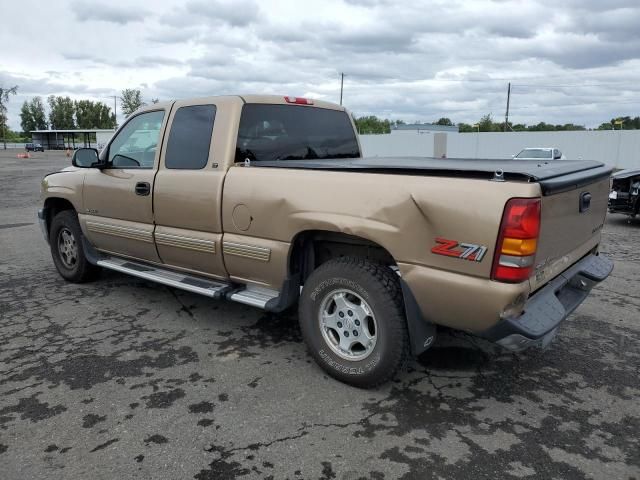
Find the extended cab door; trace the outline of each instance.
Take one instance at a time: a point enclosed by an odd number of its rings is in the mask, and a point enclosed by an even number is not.
[[[160,258],[166,265],[218,278],[227,278],[222,258],[221,245],[222,232],[221,217],[222,190],[225,173],[226,157],[232,155],[233,142],[228,139],[228,132],[235,128],[232,120],[226,117],[228,109],[223,108],[225,102],[214,98],[175,102],[169,120],[167,134],[164,139],[163,152],[154,187],[155,241]]]
[[[83,188],[84,212],[78,216],[84,233],[93,245],[100,250],[112,253],[149,261],[160,261],[154,244],[153,233],[154,228],[152,195],[154,179],[159,161],[159,145],[168,115],[169,106],[139,113],[129,118],[126,123],[116,134],[101,156],[107,161],[107,167],[103,169],[87,169]]]

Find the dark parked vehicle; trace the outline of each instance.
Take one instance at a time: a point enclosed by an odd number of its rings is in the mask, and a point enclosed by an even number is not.
[[[629,215],[633,218],[640,213],[640,169],[628,169],[619,171],[612,176],[612,187],[609,195],[608,208],[610,213],[620,213]]]
[[[31,151],[38,152],[36,151],[44,152],[44,148],[41,144],[37,143],[27,143],[25,146],[26,151]]]

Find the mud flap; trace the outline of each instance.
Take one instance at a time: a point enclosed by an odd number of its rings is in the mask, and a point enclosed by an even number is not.
[[[88,262],[94,265],[98,265],[98,261],[102,258],[100,254],[83,234],[81,239],[82,245],[85,256]]]
[[[410,339],[411,348],[414,356],[417,356],[423,353],[432,346],[435,341],[437,328],[434,324],[425,319],[410,288],[402,278],[400,278],[404,301],[405,311]]]

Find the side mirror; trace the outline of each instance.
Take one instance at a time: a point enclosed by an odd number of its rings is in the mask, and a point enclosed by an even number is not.
[[[72,158],[72,165],[81,168],[90,168],[99,166],[100,162],[98,155],[98,151],[93,148],[80,148],[75,151]]]

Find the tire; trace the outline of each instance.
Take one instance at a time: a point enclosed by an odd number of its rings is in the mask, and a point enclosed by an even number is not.
[[[374,388],[392,379],[405,365],[409,352],[409,341],[400,285],[397,275],[386,266],[355,257],[342,257],[324,263],[313,272],[306,281],[301,296],[299,306],[299,320],[303,337],[315,361],[331,376],[347,384],[361,388]]]
[[[49,241],[52,257],[57,270],[62,277],[66,280],[75,283],[83,283],[95,279],[100,272],[100,268],[90,263],[85,256],[82,240],[83,236],[76,213],[71,210],[65,210],[60,212],[53,218],[49,233]]]

